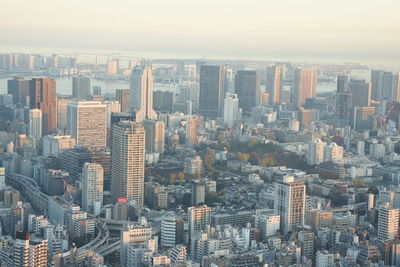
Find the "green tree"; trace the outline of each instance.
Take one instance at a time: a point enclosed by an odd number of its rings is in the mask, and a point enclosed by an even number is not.
[[[270,157],[265,158],[261,159],[260,159],[258,163],[259,166],[262,167],[270,167],[276,165],[276,163],[274,159]]]

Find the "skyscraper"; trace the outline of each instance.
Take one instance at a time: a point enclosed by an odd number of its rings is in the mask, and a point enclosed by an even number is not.
[[[41,110],[42,114],[42,134],[46,135],[56,130],[57,126],[57,106],[56,87],[56,83],[54,79],[48,78],[42,78],[36,79],[37,78],[30,80],[29,84],[30,94],[30,108],[33,109],[37,108]]]
[[[72,97],[76,99],[85,99],[89,96],[91,95],[91,82],[89,77],[85,77],[85,76],[80,75],[78,76],[73,77],[73,88]]]
[[[283,70],[282,67],[274,65],[267,68],[266,75],[266,91],[269,95],[269,104],[273,105],[281,103],[282,83]]]
[[[145,138],[145,142],[146,152],[151,153],[164,153],[164,149],[165,129],[165,124],[163,121],[151,120],[144,120],[142,123],[146,134]]]
[[[67,128],[68,132],[72,137],[76,139],[76,146],[99,146],[106,147],[106,105],[100,103],[95,101],[79,101],[68,104],[67,119]]]
[[[130,79],[130,109],[136,112],[136,121],[140,122],[145,119],[157,119],[157,113],[153,109],[153,78],[152,71],[150,67],[136,67],[132,72]]]
[[[128,111],[129,109],[130,103],[130,90],[128,89],[116,89],[115,92],[116,96],[116,100],[120,103],[121,107],[121,111],[124,112]]]
[[[200,73],[200,89],[199,106],[199,110],[202,116],[212,119],[215,119],[223,115],[224,96],[225,71],[223,66],[201,66]]]
[[[318,165],[324,161],[324,150],[326,146],[326,142],[322,142],[321,139],[317,139],[309,143],[309,147],[307,155],[307,164],[310,165]]]
[[[119,63],[118,59],[110,59],[112,60],[108,60],[106,64],[106,73],[109,75],[116,75],[118,73]]]
[[[203,206],[199,206],[189,207],[188,210],[189,237],[190,243],[191,252],[190,250],[192,256],[195,255],[195,236],[200,233],[204,232],[208,233],[209,232],[209,228],[211,224],[211,208],[210,208],[205,205]]]
[[[31,109],[29,112],[29,137],[36,142],[38,142],[42,136],[42,114],[41,110],[37,109]]]
[[[57,128],[63,132],[65,132],[67,128],[67,105],[75,101],[70,98],[60,98],[58,99],[57,100]]]
[[[235,93],[237,94],[239,101],[239,107],[242,108],[243,112],[251,112],[251,109],[259,105],[261,94],[260,83],[260,79],[257,71],[238,71],[235,77]]]
[[[400,101],[400,89],[399,74],[392,72],[388,72],[381,70],[371,70],[371,81],[372,99],[377,101],[381,101],[383,99],[387,99],[390,101]]]
[[[375,107],[355,107],[354,110],[354,114],[352,122],[353,128],[354,130],[362,132],[362,131],[371,129],[374,127],[374,123]]]
[[[353,108],[357,106],[365,107],[370,106],[371,98],[371,86],[370,84],[365,82],[365,80],[359,80],[351,79],[349,83],[349,87],[352,94],[352,106]]]
[[[316,67],[302,67],[295,70],[294,80],[293,95],[293,103],[296,107],[300,106],[304,104],[307,98],[315,98],[316,94],[317,76],[318,72]]]
[[[236,94],[233,94],[227,93],[225,98],[224,107],[224,122],[227,126],[231,128],[233,126],[233,122],[238,119],[239,119],[239,100]]]
[[[25,106],[29,105],[29,98],[30,94],[29,87],[29,81],[19,77],[14,77],[13,79],[9,80],[8,81],[8,85],[7,90],[9,95],[10,93],[13,97],[13,103],[17,104],[18,103],[19,103]]]
[[[349,85],[349,77],[347,76],[338,76],[337,79],[336,105],[336,117],[339,119],[348,121],[350,119],[351,115],[352,96]]]
[[[198,134],[199,122],[199,118],[195,116],[191,116],[186,119],[186,140],[185,142],[186,146],[190,147],[194,146],[198,144]]]
[[[98,215],[103,204],[103,191],[104,173],[103,169],[101,165],[96,163],[90,163],[86,162],[83,166],[82,173],[82,208],[86,211],[95,215]]]
[[[143,205],[144,179],[144,169],[145,147],[145,132],[143,127],[138,123],[127,121],[123,121],[113,126],[112,137],[112,148],[111,179],[111,191],[113,199],[124,198],[135,201],[138,205]]]
[[[281,217],[281,230],[286,234],[291,231],[293,231],[297,228],[303,227],[304,223],[305,206],[306,192],[306,188],[304,183],[300,182],[295,182],[293,176],[284,177],[282,182],[275,182],[275,199],[274,204],[275,210]]]

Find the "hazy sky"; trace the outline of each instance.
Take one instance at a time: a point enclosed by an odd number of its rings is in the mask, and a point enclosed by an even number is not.
[[[266,57],[270,56],[283,57],[308,57],[371,58],[400,59],[400,0],[215,0],[29,0],[0,0],[0,45],[4,47],[18,46],[87,49],[148,51],[188,54],[200,56],[215,55],[238,57]]]

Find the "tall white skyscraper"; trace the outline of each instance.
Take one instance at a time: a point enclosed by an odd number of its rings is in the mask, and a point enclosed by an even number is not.
[[[29,137],[36,142],[42,137],[42,113],[40,109],[31,109],[29,112]]]
[[[113,126],[112,136],[111,167],[111,192],[113,199],[124,198],[134,201],[139,205],[143,205],[144,189],[144,175],[145,153],[145,133],[144,129],[140,123],[128,121],[123,121]]]
[[[233,126],[233,122],[238,119],[239,119],[239,100],[236,94],[227,93],[225,98],[224,105],[224,122],[227,126],[231,128]]]
[[[83,166],[82,173],[82,208],[86,211],[95,215],[98,215],[103,204],[103,189],[104,175],[104,171],[101,165],[96,163],[90,163],[86,162]]]
[[[106,105],[100,103],[96,101],[79,101],[68,104],[67,111],[67,130],[72,137],[76,139],[76,146],[97,146],[106,147]]]
[[[384,205],[380,207],[379,211],[378,226],[378,239],[382,242],[388,241],[390,240],[394,240],[398,238],[399,220],[399,209],[394,209],[390,208],[389,204],[385,203]]]
[[[303,227],[304,223],[305,208],[306,190],[305,184],[301,182],[296,182],[292,176],[284,177],[282,182],[275,182],[275,199],[274,204],[275,212],[281,216],[281,229],[285,234],[296,229],[298,227]]]
[[[136,112],[136,121],[140,122],[145,119],[157,119],[157,113],[153,109],[153,78],[152,71],[150,67],[142,67],[140,66],[133,69],[130,79],[130,109]]]

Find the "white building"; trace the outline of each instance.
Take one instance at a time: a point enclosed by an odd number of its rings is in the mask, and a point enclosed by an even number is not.
[[[95,215],[100,215],[100,210],[103,205],[103,191],[104,175],[104,171],[101,165],[96,163],[90,163],[86,162],[83,166],[82,173],[82,208],[86,211]]]
[[[324,161],[327,162],[331,161],[335,163],[341,163],[343,160],[343,152],[344,150],[342,146],[338,146],[335,142],[333,142],[326,146],[325,145],[324,154]]]
[[[360,156],[364,156],[365,154],[365,142],[363,141],[358,141],[357,144],[357,154]]]
[[[259,218],[259,225],[261,232],[262,230],[262,235],[264,239],[268,238],[268,237],[276,235],[280,228],[280,215],[261,215]]]
[[[334,255],[330,253],[327,251],[318,251],[316,255],[316,267],[334,267],[336,266],[334,262]]]
[[[239,119],[240,114],[239,109],[239,100],[236,94],[226,93],[226,96],[224,102],[224,123],[230,128],[233,126],[233,122],[238,119]]]
[[[321,139],[317,139],[314,141],[309,143],[309,146],[307,156],[307,164],[312,165],[318,165],[324,161],[324,151],[326,144],[326,143],[321,141]]]
[[[75,139],[73,138],[69,135],[62,136],[56,135],[48,135],[43,137],[43,156],[47,157],[48,156],[54,156],[58,157],[64,149],[71,149],[75,147],[76,143]]]
[[[384,204],[386,205],[381,206],[379,210],[378,227],[378,239],[382,242],[388,241],[396,239],[398,235],[399,221],[399,210],[397,209],[392,209],[390,208],[388,203]]]
[[[42,136],[42,113],[40,109],[31,109],[29,112],[29,138],[35,141],[36,142],[38,142]]]
[[[145,225],[126,225],[121,231],[121,236],[120,241],[121,239],[120,260],[120,266],[133,266],[128,264],[128,262],[138,262],[134,258],[137,256],[141,256],[135,254],[134,245],[137,245],[137,247],[145,246],[147,242],[151,239],[152,231],[151,226]]]

